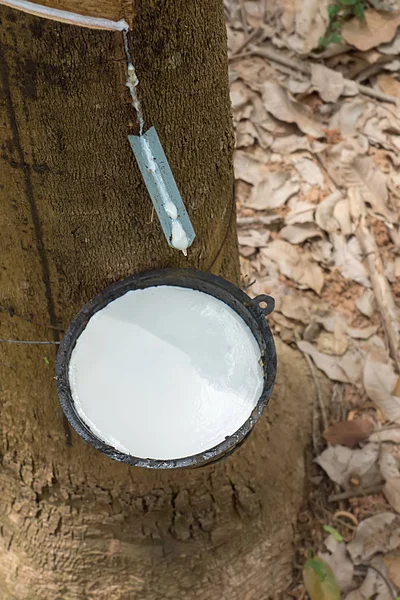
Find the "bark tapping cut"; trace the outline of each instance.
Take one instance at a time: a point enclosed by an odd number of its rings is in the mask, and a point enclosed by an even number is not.
[[[121,35],[54,23],[0,6],[0,179],[0,261],[0,304],[28,317],[23,319],[4,311],[0,315],[1,338],[50,340],[55,327],[65,327],[82,305],[109,283],[136,271],[163,266],[192,266],[206,270],[214,260],[213,270],[235,281],[237,274],[237,250],[232,214],[232,160],[233,142],[229,106],[223,3],[215,0],[137,0],[132,39],[146,122],[155,124],[197,233],[187,259],[167,246],[130,151],[127,134],[138,132],[126,83],[126,63]],[[270,409],[244,447],[224,462],[199,470],[175,472],[148,472],[111,461],[72,434],[72,444],[67,446],[53,378],[55,352],[52,347],[2,344],[0,350],[1,445],[0,496],[0,587],[2,600],[106,599],[219,598],[226,594],[235,599],[267,597],[286,584],[291,564],[290,539],[303,484],[302,450],[308,435],[309,391],[305,394],[301,408],[297,408],[297,389],[310,389],[292,351],[281,350],[280,380]]]

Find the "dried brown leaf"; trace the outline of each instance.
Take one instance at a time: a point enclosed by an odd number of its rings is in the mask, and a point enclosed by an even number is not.
[[[301,0],[300,4],[297,0],[294,4],[294,31],[291,30],[291,35],[286,36],[285,41],[288,47],[303,55],[309,53],[312,49],[317,47],[320,37],[324,35],[329,22],[327,7],[331,0]],[[281,1],[278,5],[281,6]]]
[[[343,236],[334,233],[330,235],[334,248],[334,258],[335,264],[345,279],[350,279],[367,287],[371,287],[368,273],[361,260],[362,252],[357,240],[354,236],[347,241]]]
[[[391,75],[383,74],[377,75],[378,84],[382,91],[387,94],[393,96],[400,96],[400,82]]]
[[[365,364],[363,377],[365,390],[370,398],[378,407],[384,415],[386,419],[395,422],[400,422],[400,398],[392,395],[392,391],[396,385],[397,379],[392,363],[388,358],[385,349],[374,348],[368,355]]]
[[[265,11],[264,5],[262,3],[256,2],[252,0],[247,0],[244,4],[246,15],[246,19],[248,24],[254,29],[261,27],[264,21]]]
[[[352,562],[349,558],[346,548],[346,544],[338,541],[331,535],[325,540],[325,544],[329,551],[329,553],[321,553],[321,557],[331,568],[341,591],[344,592],[351,588],[354,574],[354,567]]]
[[[398,513],[400,513],[400,476],[395,477],[390,477],[386,479],[385,487],[384,485],[383,492],[386,498],[394,510]]]
[[[400,477],[400,473],[398,465],[396,460],[393,454],[388,445],[384,445],[381,449],[379,460],[379,465],[382,476],[387,482],[388,479]]]
[[[334,210],[337,203],[342,199],[342,195],[340,191],[336,191],[325,198],[318,204],[316,211],[315,218],[317,223],[320,228],[329,233],[333,233],[339,229],[339,225],[338,221],[334,217]]]
[[[355,136],[358,132],[357,124],[360,117],[365,113],[367,102],[363,99],[358,97],[346,102],[343,102],[339,111],[334,114],[330,122],[329,129],[338,129],[342,137],[349,136]]]
[[[314,216],[315,206],[308,203],[302,200],[297,200],[296,198],[292,198],[288,204],[290,210],[289,214],[285,218],[285,225],[294,225],[300,223],[308,223],[314,221]]]
[[[350,480],[356,474],[361,480],[361,487],[367,487],[377,484],[381,481],[381,477],[377,463],[379,452],[379,445],[369,443],[361,449],[351,449],[342,445],[332,446],[323,451],[316,461],[325,471],[331,480],[339,484],[346,489],[351,488]]]
[[[251,248],[267,247],[270,235],[269,230],[263,231],[251,229],[244,234],[238,234],[238,240],[240,245],[247,246]]]
[[[362,441],[366,440],[372,432],[374,428],[373,423],[368,419],[364,418],[361,418],[350,421],[341,421],[331,426],[323,432],[323,436],[328,442],[334,445],[343,445],[352,448]]]
[[[322,332],[318,338],[317,343],[317,347],[319,351],[325,354],[337,356],[343,356],[348,349],[349,345],[348,339],[340,332],[339,335],[334,335],[331,333],[326,332]]]
[[[256,130],[254,126],[250,120],[246,119],[241,121],[237,124],[235,133],[236,141],[236,148],[242,148],[249,147],[253,145],[255,140],[259,138]]]
[[[264,83],[262,90],[262,96],[265,108],[277,119],[290,123],[295,123],[301,131],[315,138],[323,138],[325,135],[322,124],[315,121],[302,104],[289,98],[287,91],[276,81],[269,81]]]
[[[345,600],[394,600],[396,597],[394,589],[388,587],[387,579],[383,579],[386,577],[386,568],[381,556],[375,556],[371,562],[371,568],[368,569],[367,574],[361,586],[357,589],[351,592],[346,596]]]
[[[392,513],[384,512],[363,520],[358,526],[356,531],[354,540],[348,544],[347,548],[355,564],[368,562],[373,556],[379,552],[384,553],[389,552],[397,548],[400,544],[400,518]]]
[[[326,374],[330,380],[349,383],[349,378],[340,366],[340,357],[330,356],[318,351],[317,348],[307,341],[300,341],[298,344],[299,349],[310,356],[313,360],[316,366]]]
[[[311,68],[311,82],[314,88],[325,102],[337,102],[337,101],[343,92],[344,88],[344,77],[340,71],[335,71],[321,64],[316,63],[312,63]]]
[[[367,327],[361,328],[354,328],[347,325],[346,332],[350,337],[356,339],[364,340],[368,339],[376,333],[378,329],[378,326],[372,325]]]
[[[397,29],[400,24],[400,13],[388,14],[376,12],[378,11],[372,9],[365,11],[365,21],[356,17],[344,23],[342,29],[342,36],[345,41],[360,50],[366,51],[382,44],[390,42],[394,38]]]
[[[286,171],[277,171],[269,173],[268,177],[255,185],[249,198],[246,203],[246,205],[257,210],[272,210],[283,206],[289,198],[299,191],[300,187],[298,183],[290,179],[290,173]]]
[[[376,302],[374,292],[371,290],[365,290],[361,296],[356,299],[356,305],[358,309],[363,315],[368,317],[368,319],[372,317],[376,309]]]
[[[312,302],[308,298],[295,294],[289,294],[280,297],[278,300],[276,310],[280,311],[286,318],[300,321],[305,324],[309,322],[310,320],[312,308]]]
[[[321,170],[316,162],[308,158],[302,157],[298,157],[294,156],[292,160],[295,167],[298,172],[303,180],[312,186],[316,186],[322,188],[324,184],[324,178]]]
[[[371,434],[369,438],[368,437],[369,441],[381,443],[386,442],[391,442],[395,443],[400,444],[400,428],[390,428],[379,430]]]
[[[335,204],[333,212],[333,216],[340,226],[341,232],[344,236],[350,236],[353,232],[353,228],[350,215],[350,211],[349,200],[346,198],[342,198]]]
[[[267,258],[278,264],[280,272],[286,277],[294,281],[303,288],[308,288],[312,289],[318,294],[320,294],[324,284],[324,277],[322,269],[316,264],[312,260],[309,254],[305,253],[299,253],[296,248],[289,243],[278,239],[271,242],[267,248],[261,250],[261,253]]]
[[[235,178],[246,182],[253,185],[257,185],[261,181],[265,179],[269,176],[269,170],[267,166],[261,162],[253,158],[243,151],[235,151],[234,162]]]
[[[324,159],[328,172],[337,184],[347,189],[351,201],[351,192],[358,191],[364,201],[370,205],[375,212],[383,216],[390,222],[397,222],[397,216],[387,207],[389,198],[386,175],[380,171],[371,157],[364,154],[368,149],[368,141],[361,137],[357,139],[349,138],[333,146],[327,151]]]
[[[383,557],[383,560],[387,570],[388,576],[391,582],[400,590],[400,553],[396,554],[389,554]]]
[[[400,10],[400,0],[369,0],[370,4],[376,9],[380,11],[395,12],[399,10]]]
[[[308,239],[318,237],[322,237],[322,234],[318,227],[313,223],[302,223],[295,225],[288,225],[282,228],[279,233],[279,237],[293,244],[300,244],[304,242]]]

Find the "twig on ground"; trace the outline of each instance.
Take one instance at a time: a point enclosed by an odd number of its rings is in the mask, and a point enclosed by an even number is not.
[[[270,225],[276,222],[284,219],[279,215],[272,215],[270,216],[244,217],[237,218],[237,225],[240,226],[254,225],[258,224],[263,225]]]
[[[246,11],[245,7],[244,0],[239,0],[240,12],[243,28],[244,32],[247,34],[248,30],[249,32],[249,27],[247,22]]]
[[[388,342],[390,354],[394,362],[398,374],[400,374],[400,363],[398,350],[399,344],[399,311],[397,307],[388,281],[384,273],[383,265],[375,238],[366,225],[366,219],[363,215],[357,227],[356,235],[366,260],[373,290],[380,314],[383,326]],[[339,187],[335,177],[333,177],[332,173],[328,173],[323,156],[317,154],[316,156],[318,161],[324,168],[332,182]]]
[[[318,378],[315,367],[313,363],[311,358],[306,353],[302,353],[307,362],[315,385],[318,402],[321,414],[322,422],[324,430],[328,428],[328,421],[322,390]]]
[[[261,56],[278,63],[308,75],[311,75],[311,68],[310,64],[319,64],[317,63],[313,63],[307,64],[297,60],[291,59],[284,55],[267,48],[260,48],[256,46],[250,46],[250,51],[255,55]],[[356,82],[359,92],[370,97],[393,104],[396,104],[396,99],[395,97],[373,89],[367,86],[362,85]]]
[[[366,564],[364,563],[357,565],[357,569],[358,568],[362,567],[374,570],[382,579],[386,584],[391,596],[393,600],[397,600],[396,594],[393,592],[393,588],[392,586],[386,577],[379,569],[374,566],[370,564]]]
[[[399,338],[398,324],[399,320],[399,312],[393,297],[391,288],[385,275],[382,261],[376,241],[373,235],[366,226],[365,217],[362,217],[356,231],[356,235],[365,256],[375,297],[388,342],[389,350],[396,367],[397,373],[400,374],[400,364],[398,352]]]
[[[343,517],[348,519],[352,521],[353,522],[355,526],[357,526],[359,522],[356,516],[351,513],[347,511],[341,510],[339,510],[334,513],[333,518],[334,519],[338,519],[339,517]]]
[[[262,34],[264,28],[260,27],[251,32],[243,42],[232,55],[230,59],[239,57],[244,49],[251,43],[255,41],[258,36]],[[253,54],[250,51],[249,55]]]
[[[374,486],[363,488],[360,487],[349,491],[331,495],[328,499],[329,502],[338,502],[342,500],[345,500],[350,498],[376,494],[380,493],[383,489],[383,484],[378,486]]]
[[[384,70],[384,65],[393,60],[393,56],[384,56],[378,63],[371,65],[366,69],[362,70],[354,79],[359,83],[361,83],[371,77],[380,73]]]

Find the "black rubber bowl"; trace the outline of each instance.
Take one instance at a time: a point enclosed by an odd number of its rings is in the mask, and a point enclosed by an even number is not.
[[[135,466],[158,469],[191,468],[202,466],[226,457],[242,444],[265,409],[272,392],[276,375],[276,352],[272,334],[265,317],[274,309],[274,300],[265,294],[252,299],[236,286],[217,276],[204,272],[188,269],[162,269],[137,274],[112,284],[85,305],[71,323],[59,347],[56,364],[56,376],[59,399],[64,412],[72,426],[83,439],[97,449],[113,459]],[[264,377],[264,385],[262,393],[250,416],[236,432],[214,447],[201,453],[178,459],[161,460],[141,458],[126,454],[112,447],[95,435],[77,413],[72,396],[69,381],[69,364],[71,355],[77,340],[92,316],[111,302],[131,290],[142,289],[162,285],[177,286],[200,291],[215,297],[226,304],[240,316],[251,330],[260,348]]]

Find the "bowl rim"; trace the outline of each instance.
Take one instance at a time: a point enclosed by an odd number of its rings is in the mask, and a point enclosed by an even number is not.
[[[56,382],[60,404],[68,420],[77,433],[88,443],[101,452],[114,459],[133,466],[156,469],[192,468],[202,466],[226,457],[242,444],[251,431],[263,412],[270,398],[275,383],[277,362],[275,344],[266,317],[274,308],[274,300],[266,295],[260,295],[253,299],[235,285],[216,275],[193,269],[166,268],[143,272],[129,276],[110,285],[95,296],[82,308],[71,322],[59,346],[56,362]],[[256,405],[250,415],[239,429],[220,443],[205,451],[186,457],[165,460],[139,457],[124,453],[108,444],[97,436],[82,419],[76,410],[69,382],[69,361],[77,340],[94,314],[129,291],[159,286],[169,286],[184,287],[209,294],[225,303],[243,319],[250,329],[260,348],[264,380],[264,386]]]

